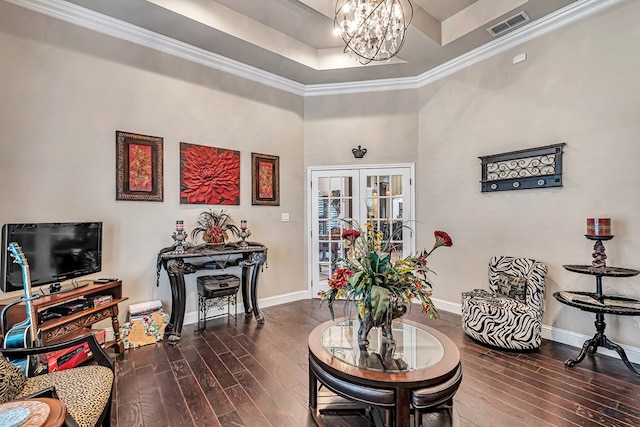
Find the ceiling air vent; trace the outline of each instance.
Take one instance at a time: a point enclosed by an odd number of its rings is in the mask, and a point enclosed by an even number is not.
[[[487,29],[491,35],[495,37],[524,23],[530,20],[530,17],[523,11],[505,20],[500,22],[493,26]]]

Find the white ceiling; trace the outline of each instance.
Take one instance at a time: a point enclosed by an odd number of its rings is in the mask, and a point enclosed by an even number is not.
[[[303,96],[417,88],[498,53],[559,28],[598,13],[625,0],[412,0],[414,15],[405,45],[397,56],[386,62],[376,62],[363,66],[343,51],[343,42],[333,35],[333,16],[337,0],[4,0],[68,22],[271,86]],[[494,38],[487,29],[521,12],[525,12],[531,20]]]

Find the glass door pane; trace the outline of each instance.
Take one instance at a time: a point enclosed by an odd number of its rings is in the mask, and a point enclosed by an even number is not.
[[[411,253],[413,236],[410,228],[412,217],[405,207],[410,205],[410,194],[403,194],[403,188],[409,188],[411,175],[410,168],[363,169],[361,180],[363,184],[360,191],[364,196],[363,204],[366,211],[366,221],[372,223],[375,231],[382,231],[384,239],[389,241],[393,257],[402,258],[407,256]]]
[[[358,209],[359,205],[353,201],[354,183],[358,178],[357,171],[345,171],[320,171],[312,173],[312,187],[314,194],[312,205],[312,212],[317,213],[317,217],[313,218],[311,243],[312,249],[312,268],[313,296],[315,297],[319,291],[328,287],[327,280],[335,269],[339,267],[336,260],[344,256],[344,246],[342,240],[342,231],[349,225],[343,220],[350,220],[359,216],[354,209]]]
[[[364,227],[367,222],[371,222],[375,231],[381,230],[385,239],[389,239],[394,257],[402,258],[409,255],[413,249],[413,234],[408,226],[413,218],[410,185],[412,167],[401,167],[380,168],[366,167],[359,169],[315,170],[311,172],[312,203],[310,251],[311,265],[312,296],[317,297],[318,292],[328,288],[327,281],[333,271],[339,267],[339,259],[345,257],[345,246],[342,240],[342,234],[345,229],[350,228],[348,221],[353,220],[358,222]]]

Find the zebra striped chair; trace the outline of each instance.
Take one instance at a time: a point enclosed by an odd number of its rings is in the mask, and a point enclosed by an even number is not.
[[[545,280],[548,269],[546,265],[531,259],[500,256],[491,258],[489,265],[489,283],[490,293],[482,289],[462,293],[462,327],[469,336],[480,342],[500,348],[516,350],[529,350],[538,348],[541,343],[541,332],[544,303]]]

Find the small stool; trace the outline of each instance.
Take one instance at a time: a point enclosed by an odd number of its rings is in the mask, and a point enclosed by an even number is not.
[[[453,407],[453,397],[458,389],[462,380],[462,368],[459,364],[453,376],[444,382],[433,386],[414,390],[411,393],[411,405],[414,410],[414,427],[422,426],[422,413],[443,409],[449,410],[453,425],[456,425],[454,418]]]
[[[197,332],[206,329],[206,321],[219,316],[215,316],[207,317],[207,312],[214,307],[222,308],[225,302],[228,307],[227,315],[231,317],[230,308],[232,303],[235,308],[235,315],[232,316],[237,320],[237,294],[240,284],[240,277],[228,274],[222,274],[218,275],[202,276],[197,278],[198,300],[198,325]]]

